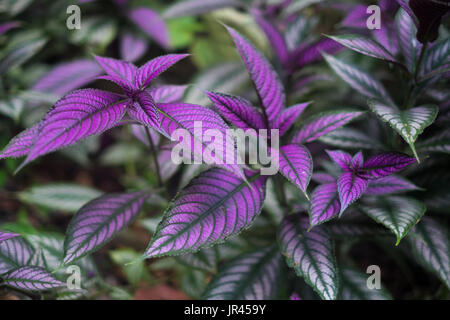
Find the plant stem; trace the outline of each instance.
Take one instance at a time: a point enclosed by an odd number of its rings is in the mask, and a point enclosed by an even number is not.
[[[148,127],[145,127],[145,131],[149,142],[150,147],[150,151],[152,155],[155,165],[156,172],[158,181],[158,187],[162,187],[163,185],[163,181],[161,176],[161,172],[159,164],[155,145],[152,138]]]

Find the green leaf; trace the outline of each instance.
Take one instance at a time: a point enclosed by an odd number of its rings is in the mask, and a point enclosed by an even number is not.
[[[450,154],[450,131],[447,129],[440,133],[418,143],[417,142],[416,148],[418,151],[425,152],[438,152],[443,153]]]
[[[203,296],[203,299],[212,300],[266,300],[275,299],[279,292],[281,284],[281,278],[284,271],[282,258],[276,247],[274,246],[241,255],[227,263],[220,269],[218,274],[214,277],[208,286]]]
[[[68,212],[75,212],[88,202],[101,195],[101,192],[92,188],[66,183],[60,183],[56,184],[51,184],[40,186],[36,186],[26,191],[19,193],[19,198],[26,203],[42,206],[52,210],[58,210]]]
[[[19,98],[13,97],[0,101],[0,113],[1,113],[11,118],[15,121],[17,122],[19,120],[20,116],[21,115],[25,105],[25,101]]]
[[[182,273],[180,277],[180,286],[183,291],[190,297],[196,299],[200,299],[207,286],[207,279],[204,273],[198,270],[187,268],[185,268]]]
[[[24,10],[31,4],[33,0],[2,0],[0,3],[0,13],[2,13],[7,12],[9,15],[14,16],[18,14]]]
[[[390,53],[380,44],[375,40],[358,35],[352,34],[345,34],[347,35],[331,36],[326,36],[333,40],[350,49],[368,56],[384,60],[391,62],[396,62],[395,57]]]
[[[380,100],[390,105],[395,105],[391,97],[384,87],[379,81],[375,79],[368,73],[361,70],[354,66],[336,58],[330,55],[323,53],[325,59],[329,65],[341,79],[348,83],[349,85],[360,93],[368,97]]]
[[[369,289],[367,285],[367,280],[369,275],[347,268],[342,269],[340,276],[341,286],[339,295],[339,299],[344,300],[391,300],[392,298],[388,291],[382,286],[380,289]]]
[[[306,283],[312,287],[319,295],[322,299],[329,300],[333,300],[337,298],[338,290],[338,271],[334,253],[334,243],[327,230],[324,226],[316,226],[311,231],[307,231],[309,223],[307,218],[296,215],[290,215],[285,218],[279,227],[278,241],[281,252],[285,257],[288,265],[295,270],[296,274],[304,279]]]
[[[368,103],[371,110],[379,116],[382,120],[386,122],[408,143],[419,163],[420,162],[414,144],[419,135],[424,131],[424,129],[433,123],[438,113],[438,107],[434,105],[425,105],[401,111],[375,100],[369,100]]]
[[[397,239],[396,245],[398,245],[402,238],[404,238],[410,230],[422,217],[426,211],[426,207],[424,203],[412,198],[397,196],[391,196],[387,197],[377,197],[372,205],[364,205],[360,207],[368,216],[387,227],[396,235]]]
[[[356,149],[367,149],[369,150],[374,148],[379,149],[383,149],[382,145],[371,137],[365,134],[359,130],[351,128],[339,128],[319,138],[321,142],[337,147],[341,148]]]
[[[450,289],[450,236],[445,224],[440,223],[430,218],[426,217],[416,226],[407,238],[413,250],[413,252],[418,261],[427,269],[434,273],[443,281],[446,286]]]
[[[204,271],[212,273],[215,273],[217,270],[219,256],[217,250],[214,246],[213,248],[206,248],[199,251],[195,253],[183,255],[176,257],[178,261],[187,266]]]
[[[0,60],[0,75],[4,74],[13,68],[21,65],[36,54],[47,43],[47,38],[43,36],[41,32],[35,31],[29,32],[24,32],[17,35],[12,39],[8,45],[4,50]]]
[[[145,265],[144,261],[139,259],[140,255],[141,254],[129,248],[123,248],[115,250],[109,252],[109,255],[112,261],[120,267],[124,273],[129,283],[135,286],[143,279],[148,281],[151,277]]]

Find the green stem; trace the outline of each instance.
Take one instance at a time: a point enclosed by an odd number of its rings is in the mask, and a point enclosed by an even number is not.
[[[150,151],[152,155],[155,165],[156,172],[158,181],[158,187],[162,187],[163,185],[163,181],[161,176],[161,172],[159,164],[155,145],[152,138],[148,127],[145,127],[145,131],[149,142],[150,147]]]

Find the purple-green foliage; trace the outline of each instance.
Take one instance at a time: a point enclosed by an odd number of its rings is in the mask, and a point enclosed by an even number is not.
[[[152,59],[138,67],[132,63],[144,55],[148,47],[142,37],[127,31],[120,41],[121,60],[95,55],[95,60],[81,59],[56,66],[33,85],[33,89],[62,96],[40,120],[14,137],[0,154],[0,158],[26,157],[19,169],[43,156],[114,128],[129,126],[134,138],[149,147],[157,182],[150,188],[102,195],[84,204],[70,220],[63,240],[50,239],[22,229],[0,232],[0,285],[27,291],[39,291],[63,294],[61,269],[76,262],[95,276],[89,257],[133,223],[145,225],[140,216],[157,196],[167,201],[147,248],[141,248],[142,255],[129,262],[131,266],[142,264],[144,259],[173,256],[188,269],[214,276],[196,295],[206,299],[303,299],[307,298],[336,299],[350,297],[360,299],[385,299],[391,296],[385,288],[379,296],[368,292],[361,274],[347,267],[354,263],[347,251],[352,242],[369,236],[382,247],[395,243],[399,261],[406,256],[421,270],[428,270],[450,289],[450,241],[448,223],[449,193],[448,155],[450,149],[448,91],[441,88],[440,81],[448,79],[450,48],[449,39],[438,39],[439,22],[445,15],[423,7],[424,1],[380,1],[385,27],[378,32],[364,32],[365,6],[343,6],[350,9],[340,26],[355,33],[294,39],[309,23],[303,15],[292,13],[278,14],[289,7],[290,1],[261,7],[255,4],[248,9],[273,49],[273,62],[235,28],[225,26],[248,73],[253,87],[240,96],[224,92],[205,91],[213,107],[182,102],[186,86],[157,84],[157,77],[188,55],[170,53]],[[183,128],[196,140],[195,121],[203,121],[203,131],[215,129],[226,135],[229,128],[279,130],[280,138],[279,159],[279,175],[263,176],[250,165],[226,164],[184,170],[188,183],[180,184],[173,193],[167,185],[178,169],[170,167],[169,138],[175,130]],[[306,68],[320,64],[323,58],[342,81],[337,83],[348,91],[347,83],[355,91],[350,95],[337,92],[316,96],[314,100],[293,98],[296,88],[313,84],[315,79],[302,74]],[[117,1],[129,19],[163,48],[171,48],[166,26],[160,15],[148,8],[128,8],[126,1]],[[405,83],[400,94],[385,85],[376,72],[370,72],[335,54],[348,48],[371,59],[397,81]],[[209,11],[195,0],[168,9],[165,16],[198,15]],[[119,90],[78,89],[95,79],[111,81]],[[210,0],[210,10],[226,7],[248,7],[240,1]],[[236,152],[234,146],[224,145],[224,152]],[[18,24],[2,25],[3,33]],[[201,144],[199,153],[207,150],[208,144]],[[368,98],[367,106],[361,103],[361,97]],[[338,148],[330,152],[328,145]],[[316,101],[325,107],[317,108]]]

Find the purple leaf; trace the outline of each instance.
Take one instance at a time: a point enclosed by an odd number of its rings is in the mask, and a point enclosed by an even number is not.
[[[160,130],[160,126],[161,122],[156,106],[155,102],[152,97],[148,92],[144,91],[140,91],[133,97],[137,100],[134,104],[129,106],[127,111],[130,117],[144,125],[157,130]]]
[[[336,261],[334,254],[334,243],[327,230],[322,226],[318,226],[308,232],[308,220],[296,214],[286,216],[281,224],[279,228],[278,237],[279,247],[289,266],[293,268],[298,276],[303,278],[307,284],[311,286],[320,296],[322,299],[331,300],[336,299],[338,292],[338,271]]]
[[[261,211],[265,195],[265,184],[266,178],[258,175],[247,175],[248,183],[220,168],[214,168],[202,173],[191,181],[176,197],[165,213],[163,218],[144,255],[147,258],[168,255],[176,255],[184,253],[197,251],[201,248],[222,242],[229,237],[237,234],[251,225],[254,219]]]
[[[342,49],[342,45],[330,39],[322,39],[309,46],[298,53],[297,56],[299,57],[296,61],[297,67],[300,68],[318,61],[322,59],[321,53],[335,54]]]
[[[9,239],[19,236],[18,234],[6,232],[0,231],[0,243]]]
[[[0,35],[7,32],[8,31],[19,26],[21,24],[17,21],[11,21],[13,22],[8,22],[0,24]]]
[[[312,180],[320,184],[325,184],[329,183],[336,182],[336,179],[331,175],[327,173],[319,172],[317,172],[312,175]]]
[[[234,141],[232,136],[228,129],[229,128],[219,115],[207,108],[197,105],[181,103],[175,104],[157,104],[157,108],[161,111],[161,127],[170,137],[178,129],[185,129],[190,135],[184,139],[181,143],[191,150],[194,161],[198,161],[198,157],[203,155],[203,160],[211,164],[219,164],[224,168],[232,172],[237,176],[243,178],[242,168],[237,163],[237,153],[234,144],[227,143],[227,140]],[[223,144],[223,154],[216,153],[214,157],[211,155],[213,146],[197,135],[201,134],[203,136],[208,129],[214,129],[221,133]],[[226,159],[232,156],[233,157],[232,164]],[[201,124],[201,128],[196,129],[196,125]]]
[[[303,125],[298,133],[293,137],[292,142],[295,143],[306,143],[311,142],[332,131],[344,125],[358,117],[362,115],[364,112],[349,110],[341,110],[337,111],[333,111],[321,113],[314,117],[307,120]]]
[[[263,115],[246,100],[242,98],[235,96],[212,92],[206,92],[206,94],[214,104],[221,116],[235,126],[243,129],[252,128],[256,130],[266,128],[264,121]]]
[[[328,150],[326,150],[326,151],[331,159],[337,164],[345,171],[351,171],[352,167],[352,157],[349,153],[339,150],[332,151]]]
[[[421,189],[408,180],[400,176],[392,175],[370,181],[368,186],[364,194],[371,195],[384,195],[410,191],[417,190]]]
[[[419,22],[416,16],[415,16],[408,3],[408,0],[396,0],[397,2],[403,9],[409,15],[413,21],[416,27],[420,26],[419,25]]]
[[[98,56],[94,56],[97,62],[110,77],[115,78],[122,80],[126,83],[131,87],[135,89],[133,85],[136,77],[138,73],[138,69],[132,63],[111,58],[107,58]]]
[[[162,85],[158,86],[153,86],[147,90],[153,98],[156,103],[175,103],[181,101],[186,90],[188,86],[182,85]]]
[[[98,76],[102,74],[102,69],[93,60],[83,59],[60,64],[53,68],[42,77],[33,85],[32,89],[36,91],[51,93],[61,96],[67,93],[83,86],[94,80]]]
[[[394,56],[396,55],[399,50],[399,43],[395,31],[394,22],[390,21],[386,21],[384,26],[380,29],[374,29],[372,32],[373,36],[378,43]]]
[[[167,54],[169,55],[160,56],[149,61],[140,67],[137,73],[136,82],[136,87],[143,88],[147,87],[150,82],[155,78],[173,65],[182,59],[188,56],[188,54]]]
[[[290,300],[301,300],[301,299],[298,293],[294,292],[290,297]]]
[[[384,153],[373,156],[368,159],[360,170],[358,170],[358,175],[366,179],[376,179],[387,176],[402,170],[403,169],[416,161],[414,157],[408,157],[410,156],[400,153],[389,152],[391,153]]]
[[[367,27],[367,21],[368,17],[367,10],[367,5],[363,5],[361,4],[359,5],[355,5],[347,15],[341,23],[341,25],[345,27],[361,29]]]
[[[123,194],[107,194],[93,200],[88,203],[81,208],[72,219],[67,230],[64,245],[64,255],[63,264],[66,265],[98,249],[113,238],[119,232],[131,223],[140,211],[145,200],[149,195],[144,192],[134,192]]]
[[[352,172],[345,172],[339,177],[337,182],[338,188],[339,197],[341,205],[341,209],[339,215],[342,215],[349,205],[356,201],[356,200],[360,198],[367,188],[368,182],[367,180],[358,176]]]
[[[42,291],[65,286],[66,284],[56,279],[47,271],[39,267],[31,266],[23,266],[16,269],[14,269],[2,276],[3,280],[1,284],[13,287],[19,289],[23,290],[36,291]]]
[[[255,86],[264,111],[270,123],[277,117],[277,116],[285,104],[285,96],[283,87],[277,74],[263,55],[245,38],[235,30],[227,26],[227,29],[232,37]]]
[[[441,23],[442,17],[448,13],[450,9],[450,5],[448,0],[440,1],[418,0],[409,0],[409,6],[414,14],[417,18],[418,22],[418,26],[417,39],[422,43],[435,41],[439,35],[439,28]]]
[[[339,214],[340,210],[340,206],[339,197],[337,189],[337,184],[335,179],[333,182],[320,185],[315,188],[311,196],[310,209],[310,229],[313,227],[325,222],[331,219]]]
[[[23,238],[19,237],[15,237],[5,241],[0,242],[0,274],[3,274],[11,270],[28,264],[33,255],[34,250]]]
[[[295,105],[286,109],[282,111],[282,113],[277,116],[272,125],[273,130],[274,129],[279,129],[279,135],[281,136],[289,130],[292,125],[298,118],[302,113],[306,107],[311,103],[309,102],[306,103],[303,103]]]
[[[311,155],[307,148],[303,146],[295,144],[291,144],[280,147],[279,168],[280,173],[301,190],[306,194],[306,190],[310,180],[312,173],[313,166],[312,159]]]
[[[0,159],[4,158],[8,158],[10,157],[15,158],[27,155],[31,149],[39,132],[39,127],[40,129],[41,121],[30,128],[23,131],[13,138],[0,154]]]
[[[166,25],[163,19],[154,11],[150,9],[142,7],[132,9],[128,15],[130,19],[147,34],[161,46],[167,50],[170,46],[170,39],[168,30]]]
[[[285,67],[288,63],[288,59],[289,59],[287,47],[283,37],[273,24],[272,24],[267,20],[263,17],[262,13],[258,10],[252,10],[253,15],[256,21],[262,30],[265,34],[268,41],[271,47],[275,52],[279,60]]]
[[[359,35],[347,34],[349,35],[327,36],[331,39],[350,49],[368,56],[392,62],[396,61],[395,57],[382,46],[377,42],[369,38],[364,37]]]
[[[364,158],[362,153],[360,150],[357,154],[356,153],[352,159],[351,164],[352,171],[353,170],[357,171],[358,170],[362,167],[364,162]]]
[[[124,34],[121,38],[120,45],[120,55],[122,59],[126,61],[133,62],[140,58],[144,55],[148,48],[148,44],[146,40],[129,32]]]
[[[39,128],[39,132],[31,149],[23,165],[30,162],[38,157],[63,147],[71,145],[82,139],[95,134],[99,134],[115,125],[120,121],[124,114],[126,109],[126,101],[117,101],[120,97],[115,94],[95,89],[82,89],[73,92],[60,99],[44,118]]]

